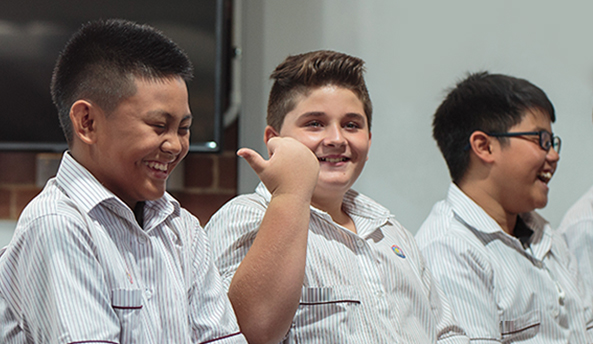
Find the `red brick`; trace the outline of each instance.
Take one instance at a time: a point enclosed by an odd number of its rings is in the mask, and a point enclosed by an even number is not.
[[[5,188],[0,188],[0,219],[9,219],[10,217],[10,190],[9,190]]]
[[[0,152],[0,184],[35,184],[36,172],[36,153],[32,152]]]
[[[213,175],[214,162],[211,154],[195,153],[191,153],[186,156],[185,161],[184,186],[190,188],[194,187],[203,188],[209,188],[213,186],[214,174]]]
[[[15,205],[14,214],[11,214],[13,218],[18,218],[25,207],[34,197],[38,195],[41,189],[37,188],[33,188],[29,189],[20,189],[14,191],[16,199]]]
[[[229,189],[236,190],[237,186],[237,159],[236,155],[225,155],[227,154],[219,156],[219,166],[218,170],[219,176],[219,187],[223,189]]]
[[[236,120],[225,129],[223,135],[224,139],[223,144],[223,151],[231,151],[234,153],[238,148],[238,120]]]
[[[203,227],[213,214],[223,205],[236,195],[230,194],[193,194],[182,192],[172,192],[173,196],[178,199],[181,205],[197,217],[202,225]]]

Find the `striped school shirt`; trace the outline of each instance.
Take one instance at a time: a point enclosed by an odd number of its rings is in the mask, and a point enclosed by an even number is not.
[[[17,224],[14,236],[0,260],[0,343],[247,343],[240,332],[219,275],[211,259],[207,239],[196,218],[185,210],[168,194],[155,201],[147,201],[144,210],[144,230],[137,224],[132,210],[100,184],[86,169],[65,152],[56,177],[49,181],[44,189],[24,210]]]
[[[575,255],[580,274],[589,290],[593,290],[593,188],[590,188],[567,212],[561,222],[558,232],[565,240],[571,252]]]
[[[451,302],[460,325],[465,329],[472,343],[592,343],[593,316],[589,291],[585,290],[577,271],[576,263],[562,239],[552,231],[548,223],[535,212],[521,214],[522,219],[534,232],[525,249],[518,239],[505,233],[493,219],[455,185],[451,184],[446,199],[436,204],[416,235],[417,242],[432,272]]]
[[[449,307],[442,297],[440,290],[436,287],[411,234],[402,227],[386,209],[367,197],[350,190],[343,199],[343,208],[354,221],[358,234],[348,230],[333,221],[329,214],[312,207],[308,237],[306,269],[300,304],[283,343],[468,343],[468,339],[456,324]],[[236,197],[221,208],[211,219],[205,228],[211,242],[215,260],[223,278],[224,285],[228,288],[235,272],[253,242],[271,197],[264,185],[260,183],[255,193]]]

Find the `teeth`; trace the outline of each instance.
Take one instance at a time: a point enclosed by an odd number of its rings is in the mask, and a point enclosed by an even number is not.
[[[159,170],[165,172],[167,171],[167,164],[160,163],[156,162],[151,162],[147,163],[147,166],[151,168]]]
[[[348,159],[344,157],[342,158],[319,158],[320,161],[323,161],[333,163],[342,162],[347,160]]]
[[[550,172],[541,172],[538,174],[538,178],[545,182],[548,182],[552,177],[552,173]]]

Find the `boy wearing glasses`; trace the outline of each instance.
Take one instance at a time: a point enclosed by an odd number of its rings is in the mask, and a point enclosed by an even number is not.
[[[483,72],[470,75],[454,87],[436,111],[433,121],[433,135],[447,163],[452,180],[446,199],[437,203],[415,237],[429,267],[452,304],[459,323],[474,343],[520,342],[525,343],[588,343],[592,342],[593,315],[590,308],[590,300],[577,273],[574,259],[564,242],[534,210],[545,206],[548,199],[548,184],[556,169],[559,158],[560,139],[552,134],[551,124],[555,119],[554,108],[544,92],[528,81],[504,75]]]

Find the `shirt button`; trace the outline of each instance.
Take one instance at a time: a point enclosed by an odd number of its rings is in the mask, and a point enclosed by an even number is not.
[[[364,241],[362,240],[357,240],[357,245],[360,249],[361,248],[364,246]]]
[[[145,244],[147,242],[147,238],[144,236],[140,236],[139,239],[138,239],[141,244]]]
[[[145,295],[147,299],[150,299],[152,295],[152,290],[147,288],[146,290],[145,288]]]

